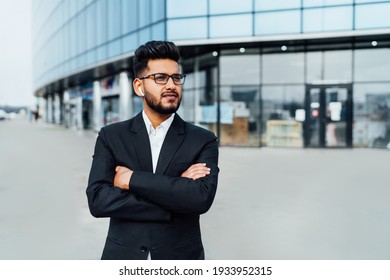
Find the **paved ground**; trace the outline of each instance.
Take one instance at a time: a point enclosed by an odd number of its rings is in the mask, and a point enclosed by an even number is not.
[[[220,152],[220,182],[214,206],[201,219],[206,256],[209,259],[390,259],[390,152],[386,150],[346,149],[337,150],[233,148],[221,147]],[[108,219],[96,219],[91,216],[87,207],[85,191],[96,134],[89,132],[81,132],[44,124],[29,123],[23,120],[0,121],[0,259],[99,259],[107,230]]]

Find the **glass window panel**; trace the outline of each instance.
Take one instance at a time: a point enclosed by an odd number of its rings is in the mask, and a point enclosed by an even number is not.
[[[97,61],[99,61],[103,60],[107,58],[107,47],[108,46],[104,45],[102,46],[98,48],[97,47],[96,55]]]
[[[255,15],[255,26],[256,30],[255,31],[256,35],[276,34],[295,33],[299,33],[301,29],[301,15],[300,11],[285,11],[281,12],[275,12],[259,13]]]
[[[178,0],[167,0],[167,18],[178,17],[199,16],[203,16],[207,15],[207,0],[188,1]]]
[[[88,65],[96,62],[94,61],[96,60],[95,57],[96,54],[94,50],[91,51],[90,50],[87,54],[86,63]]]
[[[292,53],[284,54],[280,53],[278,54],[273,54],[263,55],[262,63],[263,83],[304,83],[304,53]]]
[[[124,53],[127,52],[129,52],[136,49],[138,46],[138,35],[137,33],[133,33],[133,34],[128,35],[123,38],[122,41],[122,49]]]
[[[222,16],[215,16],[210,18],[210,37],[219,37],[242,36],[252,36],[252,14],[248,14],[246,15]]]
[[[108,40],[111,40],[120,36],[121,32],[121,15],[120,17],[121,11],[121,0],[109,0],[111,1],[107,1],[108,9],[107,13],[108,15]]]
[[[193,123],[195,118],[195,94],[194,90],[186,90],[183,92],[183,96],[181,104],[178,110],[178,113],[185,121]],[[187,84],[187,80],[191,74],[189,74],[186,79]]]
[[[355,77],[354,76],[355,81],[363,82],[368,81],[390,81],[390,49],[386,48],[381,49],[374,49],[356,50],[355,53],[354,73]]]
[[[260,55],[244,55],[231,56],[220,56],[220,81],[221,85],[243,85],[260,84]],[[241,67],[237,67],[238,64]]]
[[[390,12],[390,3],[385,3],[381,4],[359,5],[356,5],[356,20],[355,27],[356,29],[377,28],[390,27],[390,22],[389,18]]]
[[[140,42],[138,43],[143,44],[151,40],[151,32],[150,28],[148,28],[141,30],[139,33],[139,38]]]
[[[331,7],[333,8],[311,9],[304,10],[303,21],[303,32],[333,31],[340,30],[348,30],[352,29],[353,25],[353,11],[352,7]]]
[[[151,23],[150,8],[150,0],[141,0],[143,1],[138,1],[139,5],[138,7],[139,9],[138,13],[139,27],[141,28]]]
[[[122,0],[122,29],[123,34],[126,34],[133,31],[137,29],[138,25],[137,24],[138,16],[137,9],[134,7],[137,7],[137,0]]]
[[[165,40],[165,24],[164,22],[162,23],[156,24],[152,26],[152,36],[153,40]]]
[[[86,35],[85,33],[86,39],[86,49],[90,49],[94,47],[95,43],[95,36],[96,32],[95,27],[95,7],[96,6],[92,5],[90,6],[89,6],[86,12],[87,17],[86,22]]]
[[[355,3],[368,3],[379,2],[382,0],[355,0]]]
[[[209,2],[210,8],[210,14],[221,14],[232,13],[251,12],[252,10],[252,0],[229,1],[224,0],[213,0]]]
[[[192,19],[186,19],[168,20],[167,25],[167,36],[168,40],[192,39],[207,38],[207,18],[194,18]]]
[[[300,8],[301,6],[301,0],[276,0],[268,1],[260,0],[256,0],[255,3],[255,10],[258,11],[274,10],[281,9],[287,9]]]
[[[297,110],[304,110],[305,89],[303,85],[289,85],[279,86],[264,86],[261,88],[262,98],[262,123],[260,132],[262,137],[263,145],[269,146],[290,147],[303,147],[302,123],[296,120],[297,114]]]
[[[96,7],[96,41],[97,45],[99,45],[107,41],[107,33],[106,26],[107,28],[106,20],[107,22],[106,8],[106,2],[101,0],[97,2]]]
[[[108,46],[108,57],[111,57],[119,55],[121,52],[121,40],[119,39],[116,40],[111,42],[110,43]]]
[[[344,51],[329,51],[324,53],[324,80],[334,80],[342,82],[350,82],[352,79],[352,50],[346,50]]]
[[[157,0],[151,0],[151,8],[152,18],[152,22],[157,22],[155,21],[163,20],[165,17],[165,1]]]
[[[304,7],[314,7],[325,6],[340,5],[353,4],[353,0],[303,0],[303,3]]]
[[[353,119],[353,145],[356,147],[363,147],[386,148],[390,140],[390,126],[388,125],[390,122],[390,83],[369,83],[361,84],[355,83],[353,91],[354,96]]]
[[[323,64],[323,56],[324,56],[323,52],[310,52],[306,53],[306,83],[312,83],[315,81],[323,80],[323,74],[322,70]]]

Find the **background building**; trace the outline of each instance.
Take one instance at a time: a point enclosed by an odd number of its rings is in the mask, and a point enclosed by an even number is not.
[[[172,40],[179,46],[183,57],[183,71],[187,74],[182,105],[178,113],[186,120],[215,131],[223,145],[302,147],[361,147],[390,148],[390,1],[360,0],[185,0],[34,0],[33,4],[34,72],[35,95],[45,100],[46,121],[73,127],[98,130],[101,126],[133,116],[142,109],[141,101],[132,91],[132,56],[139,45],[150,40]]]

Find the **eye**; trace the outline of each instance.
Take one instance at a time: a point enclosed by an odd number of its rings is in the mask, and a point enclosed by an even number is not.
[[[180,82],[182,78],[182,75],[178,74],[174,74],[173,76],[172,74],[172,77],[175,82]]]
[[[167,75],[165,74],[156,74],[155,76],[155,80],[158,82],[165,82],[167,78]]]

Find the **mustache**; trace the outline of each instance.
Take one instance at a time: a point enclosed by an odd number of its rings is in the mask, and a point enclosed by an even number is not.
[[[170,92],[165,92],[161,94],[161,97],[169,96],[174,95],[176,97],[180,96],[179,95],[176,91],[168,91]]]

